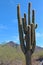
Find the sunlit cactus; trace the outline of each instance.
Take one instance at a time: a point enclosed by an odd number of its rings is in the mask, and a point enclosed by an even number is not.
[[[32,65],[31,62],[31,56],[33,53],[35,49],[36,43],[35,28],[36,30],[37,26],[37,23],[35,26],[35,12],[36,11],[32,10],[32,22],[31,19],[31,3],[29,3],[28,6],[28,23],[27,25],[26,14],[24,12],[24,18],[21,18],[20,13],[20,5],[17,6],[17,12],[18,24],[19,33],[20,45],[23,52],[25,56],[26,60],[26,65]]]

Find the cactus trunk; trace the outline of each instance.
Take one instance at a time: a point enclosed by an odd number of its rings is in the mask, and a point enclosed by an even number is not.
[[[31,60],[31,53],[32,52],[28,51],[25,56],[26,60],[26,65],[32,65]]]

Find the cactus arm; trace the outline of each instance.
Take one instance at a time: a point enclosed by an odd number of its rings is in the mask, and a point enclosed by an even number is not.
[[[23,36],[22,24],[22,20],[20,16],[20,5],[17,6],[17,11],[18,23],[19,33],[20,45],[23,52],[24,54],[25,52],[25,48]]]
[[[31,3],[29,3],[28,6],[28,25],[30,25],[30,13]]]
[[[39,26],[36,24],[35,27],[35,29]]]
[[[27,25],[26,18],[26,14],[24,12],[24,17],[25,27]]]
[[[36,42],[35,33],[35,28],[34,31],[34,40],[31,51],[31,55],[34,51],[36,46]]]
[[[35,12],[36,11],[32,10],[32,23],[35,24],[34,19],[35,21]]]
[[[35,12],[36,11],[32,10],[32,23],[35,24],[34,19],[35,21]],[[35,30],[37,27],[37,23],[35,26]]]
[[[34,32],[35,26],[32,22],[31,27],[31,45],[33,45],[34,39]]]
[[[31,30],[31,46],[32,44],[31,54],[34,52],[36,44],[35,33],[35,13],[33,9],[32,12],[32,19]]]
[[[23,27],[22,25],[23,29],[24,34],[26,31],[25,26],[25,22],[23,17],[22,19],[22,23]]]
[[[26,18],[26,14],[24,12],[24,19],[25,29],[24,33],[26,34],[27,28],[27,23]]]
[[[26,47],[27,51],[30,50],[31,46],[31,28],[29,24],[28,26],[28,30],[26,36]]]
[[[26,34],[27,28],[26,18],[26,14],[24,12],[24,18],[22,18],[22,22],[24,34]]]
[[[34,24],[31,24],[31,46],[32,44],[31,54],[34,52],[36,44],[36,39],[35,36],[36,38],[35,33],[35,28]]]

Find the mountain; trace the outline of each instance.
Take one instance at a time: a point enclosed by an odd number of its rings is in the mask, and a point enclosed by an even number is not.
[[[10,41],[5,44],[4,45],[13,47],[17,47],[21,45],[19,44],[18,44],[12,41]],[[43,48],[38,46],[35,47],[35,52],[38,52],[43,50]]]
[[[17,47],[18,45],[18,44],[12,41],[10,41],[5,44],[12,47]]]
[[[12,41],[10,41],[5,44],[12,47],[17,47],[21,45],[19,44],[18,44]],[[43,49],[42,47],[36,46],[35,51],[36,52],[42,51]]]
[[[38,46],[36,46],[35,51],[36,52],[38,52],[43,51],[43,48]]]

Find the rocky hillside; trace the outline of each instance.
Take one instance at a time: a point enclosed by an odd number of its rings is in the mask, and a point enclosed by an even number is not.
[[[5,44],[1,45],[0,46],[0,65],[25,65],[27,63],[25,61],[25,57],[21,50],[20,45],[15,43],[16,42],[10,41]],[[32,65],[39,65],[39,64],[43,59],[43,50],[42,52],[43,48],[36,46],[35,51],[32,56]]]

